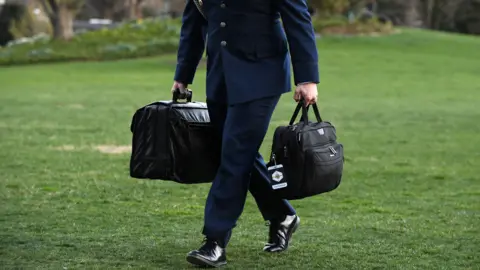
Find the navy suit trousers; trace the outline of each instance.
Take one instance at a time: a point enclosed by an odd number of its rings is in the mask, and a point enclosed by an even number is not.
[[[266,134],[272,114],[281,95],[276,95],[243,103],[230,105],[215,102],[207,101],[211,121],[217,129],[222,146],[221,157],[221,163],[208,195],[205,211],[203,234],[210,238],[217,239],[227,244],[232,230],[236,225],[238,219],[243,211],[248,190],[252,194],[265,220],[271,220],[287,215],[295,214],[295,211],[287,201],[275,196],[268,183],[268,174],[265,162],[261,155],[258,151]]]

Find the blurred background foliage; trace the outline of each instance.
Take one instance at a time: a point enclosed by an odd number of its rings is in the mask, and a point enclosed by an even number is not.
[[[117,58],[147,56],[175,52],[180,22],[180,18],[185,4],[184,0],[7,0],[5,4],[0,5],[0,47],[0,65],[22,64],[36,62],[82,60],[97,60]],[[307,0],[315,31],[320,35],[370,35],[389,34],[402,27],[411,27],[476,35],[480,35],[480,0]]]

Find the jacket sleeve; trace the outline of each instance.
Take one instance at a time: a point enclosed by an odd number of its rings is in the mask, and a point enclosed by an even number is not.
[[[317,50],[314,31],[306,0],[282,0],[282,4],[280,6],[280,13],[288,41],[293,69],[295,85],[308,82],[319,83],[318,53]]]
[[[205,33],[206,35],[205,27],[207,23],[205,19],[199,11],[192,0],[187,0],[182,19],[182,25],[180,33],[180,37],[179,46],[177,54],[177,63],[174,80],[186,84],[192,84],[196,70],[205,50]]]

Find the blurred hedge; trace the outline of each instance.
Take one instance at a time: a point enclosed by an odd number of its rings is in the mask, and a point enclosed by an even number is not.
[[[150,56],[176,52],[178,47],[180,26],[180,20],[166,20],[150,19],[139,23],[135,22],[125,23],[116,28],[79,33],[70,41],[53,40],[47,35],[40,35],[27,39],[18,39],[17,43],[4,48],[0,48],[0,65],[15,65],[36,63],[70,61],[109,60]],[[379,23],[375,20],[349,22],[345,17],[332,17],[328,18],[313,18],[313,24],[316,32],[322,34],[338,34],[342,35],[363,34],[375,32],[384,33],[392,29],[391,25]]]
[[[316,32],[323,35],[353,35],[376,34],[388,34],[394,31],[393,26],[390,22],[385,23],[381,22],[375,18],[371,19],[363,20],[359,20],[349,21],[347,18],[340,16],[336,17],[322,18],[317,18],[313,20],[313,25]]]
[[[100,60],[108,60],[139,57],[163,54],[176,52],[178,45],[178,39],[180,28],[179,22],[174,20],[155,20],[151,19],[139,23],[133,22],[124,24],[114,29],[103,29],[79,33],[71,40],[67,41],[55,40],[46,35],[39,35],[26,39],[20,39],[15,43],[0,49],[0,65],[13,65],[46,62],[77,61]]]

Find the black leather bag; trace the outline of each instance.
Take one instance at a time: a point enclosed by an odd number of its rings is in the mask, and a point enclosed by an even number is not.
[[[290,200],[294,200],[301,199],[332,191],[339,186],[342,178],[344,159],[343,145],[337,142],[336,129],[331,123],[322,120],[316,104],[312,105],[316,118],[317,122],[309,122],[308,117],[308,107],[303,106],[303,102],[299,102],[288,126],[281,126],[276,129],[273,137],[272,152],[268,166],[283,165],[287,186],[274,191],[281,197]],[[302,109],[302,119],[298,123],[294,124],[298,115]]]
[[[192,102],[192,92],[188,90],[178,90],[174,92],[172,101],[160,101],[149,104],[137,110],[133,116],[130,129],[133,135],[132,142],[132,152],[130,162],[130,176],[134,178],[172,181],[184,184],[208,183],[213,181],[220,162],[220,143],[216,139],[214,130],[211,124],[206,103],[200,102]],[[180,99],[186,99],[186,102],[179,102]]]

